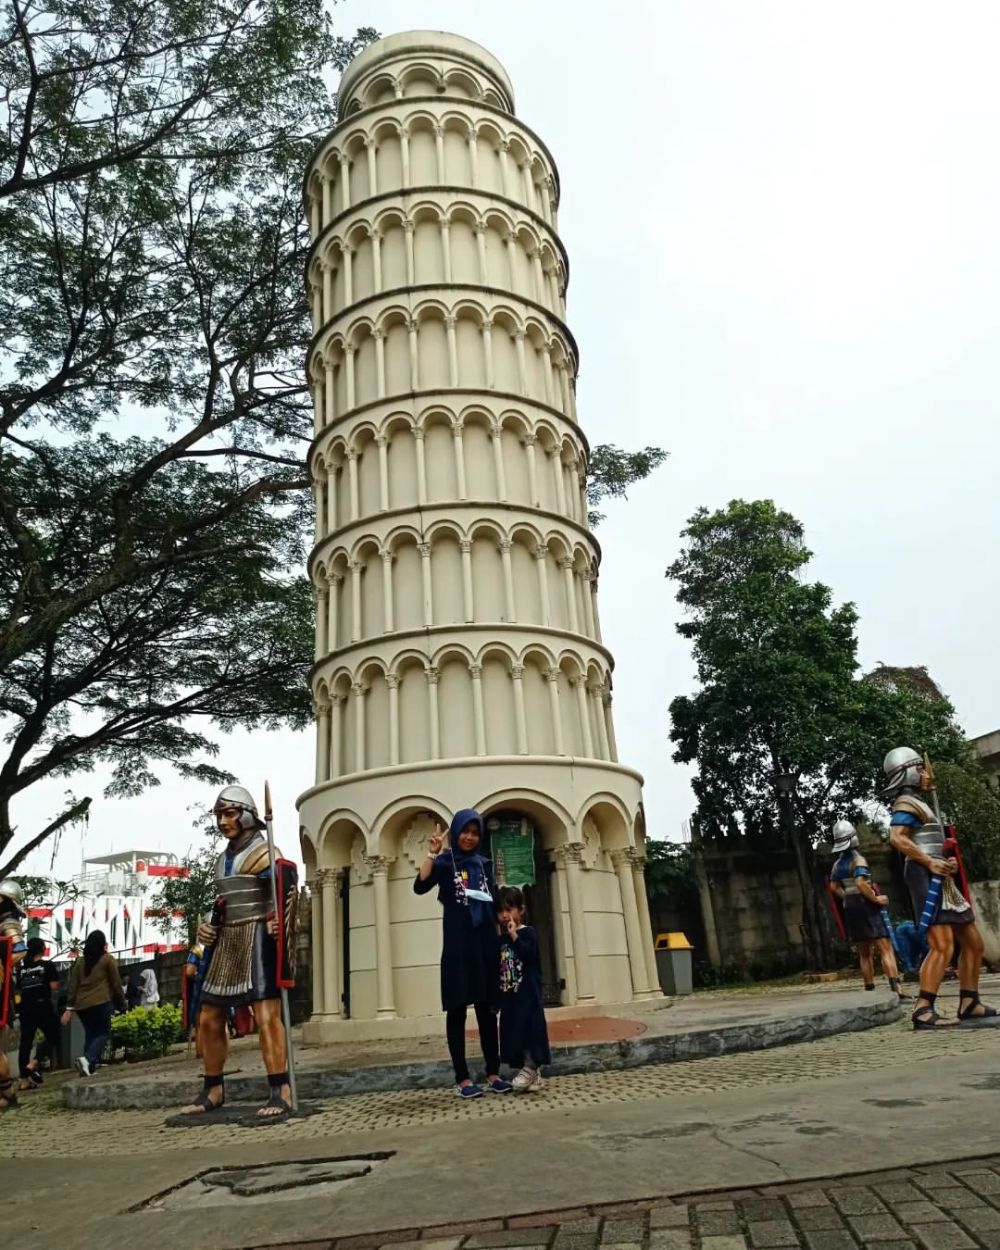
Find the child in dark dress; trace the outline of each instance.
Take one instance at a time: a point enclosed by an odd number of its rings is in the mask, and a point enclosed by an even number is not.
[[[499,1077],[500,1059],[496,1012],[499,993],[499,939],[494,901],[495,887],[490,860],[480,853],[484,835],[483,820],[477,811],[469,809],[457,812],[451,823],[448,849],[444,851],[444,833],[439,828],[429,840],[429,855],[423,860],[414,883],[414,890],[419,896],[436,887],[443,910],[443,945],[441,961],[441,996],[446,1018],[447,1043],[454,1069],[458,1095],[465,1099],[481,1097],[485,1090],[471,1080],[466,1058],[465,1037],[467,1006],[474,1006],[489,1088],[494,1093],[510,1093],[512,1085]]]
[[[536,930],[524,924],[525,904],[522,890],[516,887],[504,887],[499,890],[497,904],[502,933],[500,957],[500,1046],[502,1061],[519,1070],[512,1083],[515,1093],[538,1092],[542,1086],[541,1067],[552,1063],[543,1004],[541,964]]]

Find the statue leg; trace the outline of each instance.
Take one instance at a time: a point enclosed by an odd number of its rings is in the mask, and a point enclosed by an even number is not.
[[[960,989],[960,1002],[958,1014],[961,1020],[976,1020],[998,1015],[996,1009],[981,1002],[978,991],[984,952],[984,942],[977,925],[970,923],[956,928],[955,932],[960,948],[958,966]]]
[[[287,1042],[282,1015],[280,998],[262,1000],[253,1004],[253,1011],[260,1038],[261,1053],[268,1076],[271,1093],[268,1103],[257,1112],[260,1117],[270,1118],[286,1115],[290,1106],[291,1093],[288,1078]]]
[[[874,967],[873,950],[871,942],[860,942],[858,946],[860,968],[864,984],[866,989],[874,988]]]
[[[938,1016],[935,1007],[936,997],[951,957],[954,941],[952,927],[948,925],[931,925],[927,931],[928,952],[920,968],[920,988],[912,1019],[915,1028],[952,1027],[957,1021],[943,1020]]]
[[[0,1113],[18,1105],[15,1083],[11,1075],[9,1065],[5,1053],[0,1049]],[[0,1033],[4,1032],[0,1028]]]
[[[226,1026],[227,1009],[220,1005],[203,1003],[199,1009],[198,1022],[198,1044],[204,1060],[204,1087],[202,1095],[198,1101],[183,1108],[181,1114],[204,1114],[222,1106],[224,1102],[223,1074],[228,1054],[228,1038]]]

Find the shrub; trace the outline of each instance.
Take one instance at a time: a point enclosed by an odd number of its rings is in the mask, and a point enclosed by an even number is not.
[[[152,1056],[166,1054],[173,1043],[184,1040],[181,1010],[176,1006],[167,1004],[159,1007],[139,1007],[112,1019],[112,1038],[115,1048],[125,1048],[126,1054]]]

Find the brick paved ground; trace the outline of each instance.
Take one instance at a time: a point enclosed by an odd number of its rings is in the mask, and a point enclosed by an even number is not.
[[[898,1169],[855,1179],[812,1182],[733,1192],[717,1192],[692,1198],[588,1207],[461,1225],[450,1225],[308,1243],[284,1243],[283,1250],[502,1250],[815,1250],[1000,1250],[1000,1155],[944,1167]],[[259,1250],[280,1250],[273,1245]]]

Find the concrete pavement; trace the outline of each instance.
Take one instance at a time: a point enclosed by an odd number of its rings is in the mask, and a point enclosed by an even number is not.
[[[72,1113],[49,1098],[4,1121],[5,1133],[25,1161],[3,1168],[15,1181],[5,1202],[5,1234],[20,1248],[50,1247],[64,1239],[76,1247],[220,1250],[301,1242],[325,1246],[335,1239],[362,1236],[371,1247],[452,1225],[438,1237],[459,1250],[460,1226],[472,1221],[546,1220],[553,1238],[553,1211],[584,1211],[568,1223],[595,1219],[588,1211],[603,1204],[648,1204],[691,1194],[821,1180],[997,1153],[1000,1030],[952,1030],[916,1035],[902,1024],[772,1051],[554,1079],[537,1099],[492,1098],[465,1105],[446,1092],[379,1093],[330,1100],[313,1117],[263,1129],[230,1129],[208,1123],[187,1131],[164,1129],[162,1112]],[[316,1193],[228,1209],[166,1207],[168,1192],[215,1168],[296,1160],[353,1159],[382,1152],[388,1157],[332,1194]],[[797,1241],[812,1250],[849,1250],[842,1237],[821,1245],[805,1239],[805,1231],[840,1233],[859,1245],[854,1225],[808,1230],[788,1216],[788,1206],[772,1221],[738,1212],[740,1233],[713,1233],[689,1218],[694,1250],[745,1250],[771,1250],[749,1226],[791,1220]],[[972,1229],[958,1220],[958,1234],[908,1232],[882,1241],[913,1240],[926,1250],[967,1250]],[[681,1237],[663,1239],[644,1221],[636,1235],[613,1229],[618,1244],[657,1250],[688,1250]],[[998,1250],[985,1227],[972,1243]],[[593,1250],[582,1242],[556,1244],[556,1250]],[[738,1238],[727,1245],[708,1243],[714,1236]]]

